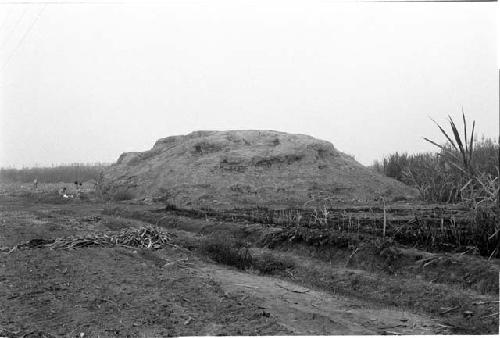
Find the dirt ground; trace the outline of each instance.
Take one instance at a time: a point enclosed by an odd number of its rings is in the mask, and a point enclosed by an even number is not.
[[[371,334],[440,334],[452,332],[448,324],[443,324],[443,318],[434,314],[379,302],[362,294],[347,296],[307,284],[299,278],[294,280],[277,275],[263,275],[254,270],[240,271],[227,266],[215,264],[195,250],[189,250],[179,245],[156,250],[127,247],[94,247],[54,250],[47,248],[35,248],[27,250],[1,250],[0,255],[0,336],[13,337],[145,337],[209,335],[358,335]],[[144,221],[102,213],[115,205],[83,201],[57,201],[49,203],[30,194],[15,194],[4,191],[0,196],[0,248],[11,248],[15,245],[31,239],[47,239],[140,227]],[[198,236],[181,229],[176,225],[168,229],[173,235],[197,240]],[[493,313],[498,304],[492,304],[487,313]]]
[[[208,266],[203,269],[226,290],[234,294],[253,297],[259,300],[260,306],[265,308],[267,312],[278,318],[280,324],[290,330],[292,334],[303,335],[373,335],[390,333],[396,331],[400,334],[424,334],[435,333],[439,332],[439,326],[429,318],[400,310],[383,308],[354,299],[305,288],[293,283],[278,280],[272,277],[259,276],[237,271],[224,269],[214,266]]]
[[[40,336],[52,336],[127,337],[154,337],[188,335],[256,335],[287,334],[291,332],[278,323],[275,317],[266,316],[252,297],[241,302],[238,295],[229,294],[212,278],[196,268],[197,258],[184,250],[169,248],[153,252],[151,250],[116,247],[112,248],[86,248],[71,250],[34,249],[0,254],[0,335],[9,337]],[[116,230],[117,224],[126,227],[140,226],[139,222],[128,221],[112,218],[100,219],[94,205],[64,205],[57,207],[27,203],[21,200],[3,201],[1,209],[2,235],[0,239],[0,246],[8,246],[35,238],[51,238],[101,230],[107,227]]]

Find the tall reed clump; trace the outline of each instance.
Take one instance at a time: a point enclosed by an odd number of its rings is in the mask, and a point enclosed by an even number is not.
[[[499,184],[498,179],[499,144],[495,141],[483,138],[478,141],[474,136],[475,123],[473,122],[470,134],[467,133],[467,122],[463,113],[463,134],[460,133],[453,119],[449,118],[451,129],[449,133],[440,125],[436,123],[441,132],[445,137],[446,142],[441,144],[427,138],[423,138],[440,149],[438,153],[419,153],[415,154],[395,153],[385,157],[381,163],[376,161],[373,166],[375,170],[385,175],[396,179],[419,190],[422,199],[429,202],[448,203],[467,203],[473,206],[484,204],[495,204],[497,200]]]
[[[473,121],[470,135],[467,134],[467,123],[464,112],[462,113],[463,127],[463,139],[452,117],[448,116],[448,121],[452,130],[453,139],[436,121],[435,123],[447,140],[446,146],[441,145],[430,139],[424,138],[427,141],[441,149],[441,155],[447,164],[458,171],[459,175],[456,177],[455,186],[455,190],[461,202],[470,207],[473,214],[469,227],[472,229],[481,250],[485,249],[491,252],[490,257],[498,257],[500,246],[500,241],[498,221],[498,214],[500,210],[499,204],[499,174],[498,159],[497,157],[496,174],[489,173],[482,170],[481,166],[477,163],[474,150],[474,135],[475,121]]]
[[[476,160],[474,149],[475,149],[474,135],[475,121],[473,121],[470,135],[467,134],[467,123],[464,112],[462,113],[463,127],[463,139],[452,117],[448,116],[448,121],[450,125],[453,137],[450,137],[443,127],[433,120],[433,121],[447,140],[446,144],[442,145],[425,137],[424,140],[438,147],[441,151],[438,155],[444,159],[445,169],[444,171],[451,172],[452,183],[455,201],[464,202],[476,209],[483,204],[490,207],[495,207],[498,202],[499,186],[499,177],[498,156],[495,168],[495,172],[486,172]],[[447,164],[450,168],[445,168]]]
[[[423,139],[440,149],[435,153],[405,154],[395,153],[385,158],[382,163],[374,163],[374,169],[418,189],[423,200],[434,203],[459,203],[471,210],[469,220],[460,233],[467,234],[461,241],[469,241],[475,245],[483,255],[490,255],[494,257],[500,257],[500,229],[498,218],[500,213],[499,198],[499,142],[483,138],[479,140],[475,136],[475,121],[470,124],[462,111],[462,118],[463,126],[459,127],[452,118],[448,116],[449,130],[432,120],[444,137],[444,142],[440,143],[425,137]]]

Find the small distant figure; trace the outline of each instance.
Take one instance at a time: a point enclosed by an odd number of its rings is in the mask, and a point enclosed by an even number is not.
[[[75,185],[75,194],[76,198],[81,198],[81,195],[83,186],[82,182],[75,181],[74,183]]]
[[[36,178],[35,178],[33,182],[34,190],[37,190],[38,186],[38,182]]]
[[[59,190],[59,195],[64,197],[64,196],[68,195],[66,194],[67,192],[66,187],[64,187]]]

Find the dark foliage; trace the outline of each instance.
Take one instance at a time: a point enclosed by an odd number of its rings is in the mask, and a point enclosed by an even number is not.
[[[252,266],[253,260],[247,245],[241,241],[233,238],[227,238],[227,234],[213,234],[202,243],[199,250],[215,261],[215,262],[235,267],[242,270],[246,269]]]
[[[295,267],[295,263],[289,258],[285,256],[278,256],[274,254],[267,252],[253,260],[253,267],[258,270],[262,273],[266,274],[270,274],[284,271],[288,269],[292,269]]]

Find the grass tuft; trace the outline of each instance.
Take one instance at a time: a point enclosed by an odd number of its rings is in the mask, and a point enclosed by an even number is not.
[[[248,246],[242,241],[231,238],[227,238],[227,235],[216,233],[203,240],[199,248],[200,251],[216,262],[219,263],[235,267],[241,270],[244,270],[252,266],[253,260],[252,256],[249,251]]]

